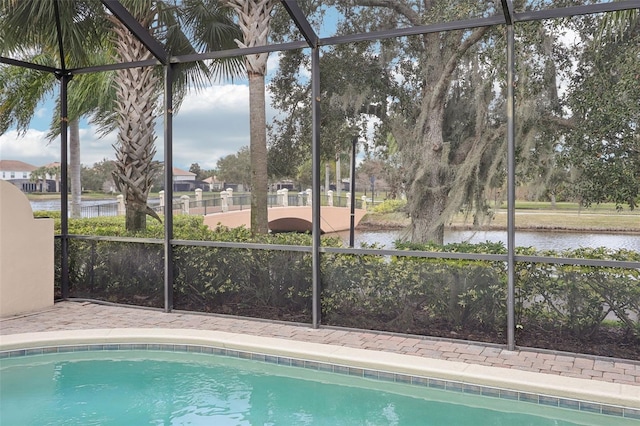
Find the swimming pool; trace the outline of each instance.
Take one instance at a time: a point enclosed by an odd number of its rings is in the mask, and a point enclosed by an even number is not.
[[[105,344],[49,347],[12,352],[0,360],[0,424],[36,425],[47,424],[81,425],[100,424],[210,424],[223,425],[278,424],[351,425],[355,424],[414,425],[446,424],[467,425],[623,425],[640,424],[640,420],[590,412],[596,405],[572,406],[574,400],[554,398],[555,407],[551,407],[552,399],[538,396],[534,404],[517,392],[485,387],[320,362],[198,345]]]

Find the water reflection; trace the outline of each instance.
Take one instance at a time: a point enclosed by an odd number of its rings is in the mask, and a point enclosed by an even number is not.
[[[539,250],[557,250],[574,249],[584,247],[604,247],[612,249],[626,249],[640,252],[640,235],[624,234],[557,232],[534,232],[518,231],[515,236],[515,242],[517,246],[534,247]],[[445,231],[445,243],[467,242],[472,243],[478,243],[487,241],[507,243],[507,231],[465,231]],[[388,248],[393,248],[393,242],[401,237],[402,231],[392,230],[394,231],[356,231],[354,235],[355,247],[359,247],[362,243],[369,244],[376,244],[381,247]],[[349,230],[328,235],[340,237],[346,246],[349,242]]]

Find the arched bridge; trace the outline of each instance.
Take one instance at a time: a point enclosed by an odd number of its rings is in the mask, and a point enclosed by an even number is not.
[[[274,232],[312,232],[312,206],[296,206],[292,207],[276,206],[268,209],[269,229]],[[327,233],[350,230],[350,208],[340,207],[321,206],[320,219],[320,228],[322,233]],[[250,209],[245,209],[204,215],[204,224],[214,230],[219,224],[232,228],[243,226],[250,228]],[[354,222],[356,226],[367,212],[362,209],[355,209]]]

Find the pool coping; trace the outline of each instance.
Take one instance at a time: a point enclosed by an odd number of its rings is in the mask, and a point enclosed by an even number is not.
[[[425,385],[430,387],[537,403],[636,419],[640,419],[640,387],[622,384],[545,374],[444,360],[433,359],[402,354],[368,350],[335,345],[306,342],[210,330],[147,328],[117,328],[42,332],[0,335],[0,358],[55,352],[90,350],[89,346],[94,346],[93,350],[134,349],[169,349],[171,344],[174,350],[199,351],[208,347],[214,353],[310,368],[329,365],[334,372],[378,379]]]

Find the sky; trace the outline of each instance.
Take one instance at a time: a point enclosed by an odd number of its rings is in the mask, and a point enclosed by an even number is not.
[[[249,89],[245,83],[213,85],[196,93],[192,93],[187,96],[174,119],[173,165],[187,171],[192,163],[198,163],[202,169],[214,169],[219,158],[238,152],[241,147],[249,145]],[[50,99],[40,105],[28,131],[23,136],[19,136],[16,130],[11,130],[0,136],[0,158],[6,160],[19,160],[38,167],[56,161],[60,161],[60,140],[49,141],[46,137],[54,108],[54,102]],[[80,126],[81,156],[81,163],[88,167],[105,159],[115,159],[115,151],[112,145],[116,144],[116,131],[98,139],[94,126],[84,122]],[[156,123],[156,159],[163,160],[163,119],[159,117]],[[271,95],[267,91],[267,120],[270,121],[277,113],[270,106]]]
[[[201,169],[214,169],[218,160],[222,157],[236,153],[244,146],[249,146],[250,141],[249,124],[249,91],[246,78],[234,84],[225,83],[213,85],[196,93],[191,93],[187,95],[173,121],[173,166],[187,171],[192,163],[198,163]],[[60,138],[50,141],[46,138],[55,108],[55,100],[51,98],[40,104],[29,127],[24,135],[19,135],[15,129],[11,129],[0,136],[0,159],[22,161],[37,167],[60,161]],[[96,134],[95,127],[83,120],[80,127],[80,156],[82,165],[89,167],[105,159],[114,160],[117,135],[115,131],[101,138]],[[158,117],[156,123],[156,159],[163,162],[163,117]],[[337,17],[336,12],[329,12],[325,18],[319,32],[321,36],[334,34]],[[279,53],[270,53],[267,67],[267,84],[277,70],[279,59]],[[279,113],[271,107],[271,95],[267,86],[266,97],[267,124]]]
[[[249,91],[246,79],[235,84],[217,84],[199,92],[187,95],[173,121],[173,166],[187,171],[192,163],[198,163],[201,169],[214,169],[218,160],[225,156],[234,154],[244,146],[249,146]],[[54,110],[54,100],[50,99],[39,106],[28,130],[22,137],[13,129],[0,136],[0,160],[19,160],[39,167],[54,162],[60,161],[60,140],[49,141],[46,137]],[[80,155],[82,165],[89,167],[105,159],[115,160],[115,151],[112,145],[116,143],[116,132],[99,139],[94,127],[85,122],[81,122],[80,135],[81,151]],[[163,120],[160,116],[156,122],[156,159],[163,162]],[[279,53],[270,53],[267,68],[267,84],[278,68]],[[267,87],[266,98],[267,124],[279,113],[271,107],[271,94]],[[325,19],[321,33],[328,32],[333,34],[335,28],[336,16]]]

